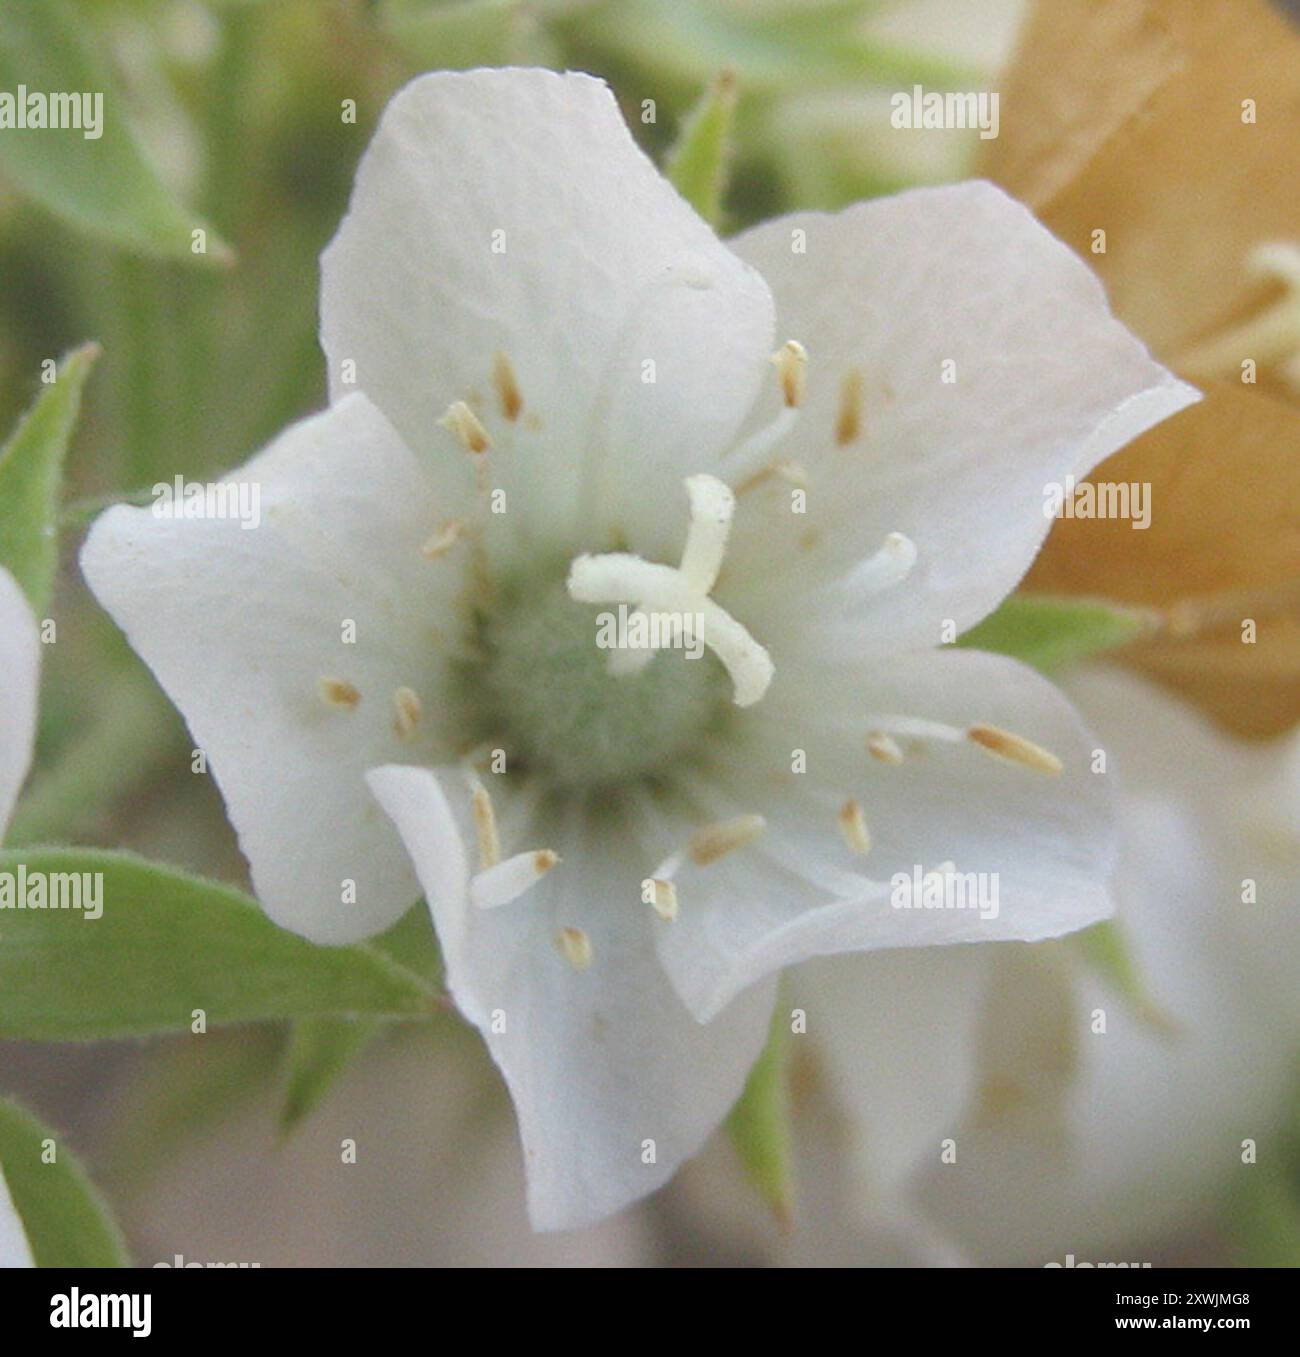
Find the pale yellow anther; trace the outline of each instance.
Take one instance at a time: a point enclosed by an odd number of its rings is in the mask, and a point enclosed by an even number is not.
[[[713,823],[694,832],[688,841],[687,850],[689,856],[696,865],[707,865],[736,850],[749,845],[759,838],[765,828],[765,820],[761,815],[747,814],[725,821]]]
[[[501,854],[499,832],[494,808],[490,796],[485,787],[479,785],[472,791],[472,811],[478,843],[479,866],[482,871],[495,866],[500,862]]]
[[[549,849],[525,851],[480,871],[471,878],[469,891],[472,904],[481,909],[494,909],[513,903],[527,893],[542,877],[560,862],[558,855]]]
[[[967,728],[966,735],[969,740],[986,752],[998,758],[1038,772],[1055,775],[1060,773],[1063,767],[1061,760],[1047,749],[1023,737],[994,726],[983,724],[977,724]]]
[[[594,955],[591,940],[585,931],[572,927],[565,927],[556,934],[556,943],[567,962],[577,971],[585,971],[591,964]]]
[[[512,364],[507,355],[499,351],[493,358],[492,380],[498,396],[502,413],[507,420],[512,422],[518,419],[523,407],[523,400]]]
[[[845,446],[855,440],[862,431],[863,399],[863,374],[858,368],[851,368],[845,374],[841,385],[839,409],[835,429],[835,441],[840,446]]]
[[[865,743],[869,754],[875,759],[892,767],[904,763],[904,754],[896,740],[890,735],[881,731],[869,731]]]
[[[468,404],[462,401],[454,401],[438,423],[452,432],[467,450],[475,454],[483,454],[491,445],[486,429]]]
[[[648,882],[651,905],[660,918],[667,922],[674,922],[678,916],[678,897],[675,885],[672,881],[658,878],[651,878]]]
[[[460,520],[453,519],[445,523],[425,541],[421,548],[421,555],[428,560],[438,559],[448,554],[465,533],[465,524]]]
[[[317,693],[320,699],[326,706],[342,709],[353,709],[358,706],[361,700],[361,694],[355,685],[345,680],[326,676],[319,679],[317,683]]]
[[[848,847],[856,854],[865,855],[870,852],[871,838],[861,805],[853,798],[844,803],[839,812],[838,821],[841,833]]]
[[[787,340],[771,359],[777,369],[785,406],[793,409],[803,405],[806,394],[806,370],[808,359],[807,351],[797,340]]]
[[[416,735],[422,716],[422,704],[417,694],[410,687],[399,687],[394,693],[393,697],[395,713],[394,727],[400,738],[407,740],[411,739]]]

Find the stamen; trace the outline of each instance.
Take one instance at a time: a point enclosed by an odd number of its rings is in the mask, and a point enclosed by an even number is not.
[[[502,352],[497,352],[493,359],[492,379],[500,402],[502,413],[508,421],[513,422],[517,420],[523,408],[523,401],[512,364],[507,355]]]
[[[863,375],[860,369],[851,368],[845,373],[841,386],[839,411],[835,428],[835,440],[838,446],[846,446],[858,437],[862,429]]]
[[[678,897],[676,887],[672,881],[660,878],[650,878],[649,882],[651,889],[651,904],[656,913],[666,922],[674,922],[678,916]]]
[[[421,548],[421,555],[428,560],[438,559],[448,554],[465,533],[465,525],[461,520],[453,519],[446,523],[427,539]]]
[[[355,709],[361,701],[361,693],[353,684],[345,680],[332,677],[321,677],[317,683],[317,693],[321,701],[329,707],[344,709]]]
[[[855,799],[849,799],[841,808],[838,818],[840,829],[846,843],[853,852],[862,855],[869,853],[871,845],[870,835],[861,806]]]
[[[797,421],[799,410],[795,407],[784,406],[769,424],[755,431],[728,453],[725,458],[725,468],[733,483],[742,484],[770,464],[772,451],[789,433]]]
[[[870,735],[898,736],[907,739],[934,740],[948,743],[961,743],[968,738],[964,729],[948,724],[923,718],[900,715],[877,715],[872,717],[873,727]]]
[[[1038,772],[1054,775],[1061,773],[1063,766],[1059,758],[1043,747],[1023,737],[993,726],[979,724],[969,727],[967,737],[979,747],[994,756]]]
[[[910,739],[939,741],[945,743],[969,743],[997,758],[1037,771],[1052,774],[1061,773],[1063,765],[1054,754],[1024,737],[986,723],[976,723],[964,729],[949,724],[916,717],[887,715],[872,717],[873,727],[868,736],[868,749],[878,737],[897,736]]]
[[[472,789],[472,811],[476,830],[480,871],[497,866],[500,861],[500,837],[495,813],[489,792],[480,783]]]
[[[406,740],[412,739],[417,732],[422,714],[422,704],[417,694],[410,687],[399,687],[394,694],[395,719],[394,726],[399,737]]]
[[[585,971],[591,964],[593,957],[593,950],[590,938],[583,930],[571,927],[564,927],[556,936],[556,942],[568,963],[577,971]]]
[[[1212,336],[1183,353],[1172,365],[1188,376],[1200,379],[1240,374],[1240,363],[1251,358],[1262,366],[1279,365],[1287,382],[1300,389],[1300,245],[1284,241],[1258,245],[1247,258],[1247,269],[1252,275],[1281,283],[1285,294],[1244,323]]]
[[[789,408],[797,408],[803,405],[806,395],[806,371],[808,356],[805,347],[796,340],[787,340],[772,358],[778,373],[785,405]]]
[[[485,453],[491,445],[486,429],[468,405],[462,401],[454,401],[438,421],[439,425],[451,431],[468,451],[475,454]]]
[[[782,409],[770,423],[751,434],[727,454],[725,461],[728,474],[733,484],[744,486],[770,463],[772,450],[783,440],[793,427],[806,395],[806,380],[807,352],[798,341],[789,340],[771,358],[777,369],[783,403]]]
[[[658,865],[652,874],[652,879],[665,881],[671,883],[683,865],[685,858],[685,853],[679,850],[672,853]]]
[[[879,593],[904,581],[915,566],[918,554],[915,543],[903,533],[891,532],[883,539],[881,547],[870,557],[852,569],[844,579],[844,589],[855,595]]]
[[[688,840],[687,853],[696,865],[705,866],[736,850],[752,844],[764,831],[766,823],[762,815],[748,814],[733,819],[712,824],[695,831]]]
[[[471,902],[478,908],[491,909],[512,903],[517,900],[561,860],[551,849],[520,853],[472,876],[469,889]]]
[[[904,761],[903,751],[891,735],[879,730],[868,731],[865,743],[869,754],[878,761],[893,766],[901,765]]]

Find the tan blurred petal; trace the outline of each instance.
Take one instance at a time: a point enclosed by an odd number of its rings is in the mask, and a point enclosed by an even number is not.
[[[1004,84],[1001,137],[986,144],[984,171],[1031,205],[1050,229],[1091,262],[1106,284],[1115,312],[1169,364],[1251,320],[1281,295],[1280,288],[1249,273],[1248,258],[1260,244],[1300,240],[1300,32],[1265,0],[1039,0],[1023,31],[1020,53]],[[1027,582],[1033,589],[1084,594],[1169,609],[1190,625],[1130,652],[1141,668],[1186,692],[1232,730],[1260,736],[1284,729],[1300,717],[1300,635],[1295,582],[1300,573],[1300,417],[1289,407],[1297,393],[1261,364],[1258,386],[1210,384],[1207,400],[1145,436],[1095,472],[1094,480],[1152,482],[1154,522],[1145,533],[1122,521],[1061,521]],[[1242,644],[1240,623],[1248,615],[1259,624],[1256,643]],[[1253,100],[1256,122],[1243,122],[1243,100]],[[1105,253],[1093,253],[1094,231],[1105,231]]]
[[[1243,734],[1262,735],[1282,730],[1300,717],[1300,415],[1288,405],[1237,386],[1211,384],[1203,402],[1176,415],[1104,463],[1091,479],[1098,481],[1143,481],[1151,483],[1151,525],[1139,531],[1126,520],[1061,519],[1026,580],[1026,587],[1047,592],[1085,594],[1174,611],[1165,634],[1128,652],[1140,668],[1186,691],[1228,727]],[[1250,616],[1257,622],[1256,643],[1242,643],[1241,621]]]
[[[1124,0],[1099,6],[1095,0],[1052,0],[1032,6],[1021,31],[1017,52],[1001,85],[1001,130],[998,138],[985,142],[981,170],[1040,213],[1091,162],[1114,135],[1129,133],[1135,114],[1184,62],[1181,48],[1150,0]]]
[[[1179,352],[1259,308],[1277,291],[1247,275],[1246,258],[1259,243],[1300,237],[1296,184],[1300,170],[1300,32],[1265,0],[1049,0],[1035,9],[1003,91],[1001,136],[988,143],[983,171],[1027,202],[1054,232],[1092,262],[1107,284],[1113,308],[1163,359],[1176,365]],[[1106,254],[1092,254],[1092,231],[1106,230]],[[1242,104],[1253,99],[1257,122],[1243,123]]]

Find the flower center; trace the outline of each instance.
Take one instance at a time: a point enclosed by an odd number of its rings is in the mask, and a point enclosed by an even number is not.
[[[491,614],[481,627],[482,658],[466,675],[481,736],[506,750],[507,768],[533,771],[557,788],[579,790],[665,774],[691,760],[726,720],[730,702],[729,677],[711,653],[698,646],[663,648],[633,673],[611,672],[610,660],[621,651],[602,647],[601,638],[619,638],[619,612],[572,599],[562,569],[506,584],[499,592]]]

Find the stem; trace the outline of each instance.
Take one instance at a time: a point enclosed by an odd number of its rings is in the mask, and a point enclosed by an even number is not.
[[[119,339],[123,360],[119,375],[122,433],[121,480],[130,486],[152,481],[165,440],[169,419],[161,398],[165,385],[169,354],[163,335],[166,317],[159,295],[157,271],[161,266],[123,255],[116,262],[114,273],[117,296],[117,310],[122,328]]]

